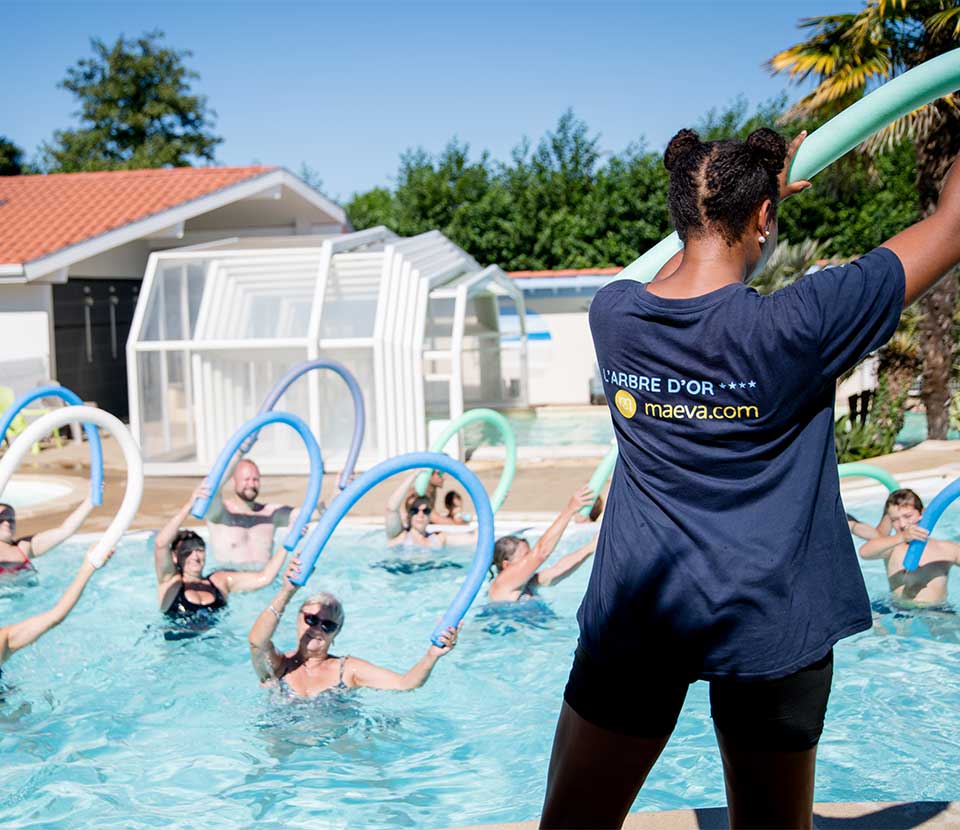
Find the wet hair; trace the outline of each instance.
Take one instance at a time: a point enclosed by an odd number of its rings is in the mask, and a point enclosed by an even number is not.
[[[11,504],[7,503],[0,502],[0,514],[3,514],[9,512],[13,514],[14,520],[16,516],[16,510]]]
[[[890,507],[897,506],[907,506],[912,507],[921,513],[923,510],[923,504],[921,499],[913,490],[907,489],[900,489],[890,493],[886,501],[884,508],[885,513]]]
[[[338,598],[330,592],[322,591],[312,595],[301,603],[299,611],[301,614],[304,608],[310,605],[320,605],[326,607],[331,611],[331,616],[335,618],[334,621],[339,623],[342,630],[345,619],[345,613],[342,604]]]
[[[205,549],[205,541],[195,531],[183,529],[178,531],[171,545],[175,566],[182,575],[183,565],[186,560],[193,551],[199,549]]]
[[[588,517],[591,522],[596,522],[602,513],[604,505],[603,496],[598,496],[592,505]]]
[[[448,512],[453,510],[455,505],[455,501],[461,498],[459,493],[456,491],[450,491],[445,494],[444,500],[444,504]]]
[[[787,145],[784,138],[769,128],[760,128],[749,135],[746,141],[730,139],[702,142],[696,132],[686,129],[679,131],[670,141],[664,154],[664,165],[670,173],[668,199],[670,216],[682,241],[711,234],[719,234],[731,247],[743,237],[752,214],[768,198],[776,211],[779,192],[778,177],[786,161]]]
[[[493,567],[498,572],[502,570],[506,561],[509,561],[514,555],[520,544],[526,541],[523,537],[517,536],[505,536],[496,540],[494,547],[493,560]]]

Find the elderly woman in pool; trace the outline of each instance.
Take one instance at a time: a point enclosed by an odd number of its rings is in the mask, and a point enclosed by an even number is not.
[[[74,608],[90,579],[97,570],[85,557],[76,576],[53,607],[47,611],[37,614],[22,621],[0,627],[0,666],[14,653],[31,644],[62,622]],[[108,561],[115,551],[109,550],[104,561]],[[95,542],[88,551],[93,549]]]
[[[284,610],[298,589],[291,581],[300,574],[300,560],[295,558],[288,568],[282,587],[277,595],[256,620],[249,634],[249,642],[254,669],[263,685],[278,685],[293,696],[304,698],[314,697],[327,690],[365,687],[384,690],[413,690],[425,683],[437,661],[455,647],[459,629],[449,628],[440,636],[443,646],[431,645],[424,656],[406,673],[401,674],[352,656],[334,656],[329,652],[344,622],[344,611],[338,599],[330,593],[315,594],[301,604],[296,622],[298,642],[296,650],[286,653],[279,651],[271,640]]]
[[[180,525],[186,518],[195,500],[209,495],[209,491],[203,484],[196,488],[183,506],[157,534],[154,541],[155,566],[160,610],[167,616],[174,618],[193,617],[198,614],[206,616],[226,606],[229,594],[258,590],[272,583],[282,567],[286,552],[281,546],[264,567],[258,571],[217,570],[204,577],[206,548],[204,540],[194,531],[181,529]]]

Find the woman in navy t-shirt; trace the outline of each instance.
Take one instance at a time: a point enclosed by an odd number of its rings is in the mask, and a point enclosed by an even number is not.
[[[950,172],[936,212],[849,265],[816,272],[766,297],[746,287],[777,244],[777,203],[809,183],[786,184],[786,172],[803,134],[789,147],[775,132],[761,128],[744,141],[703,142],[689,129],[677,134],[666,149],[671,217],[686,247],[647,285],[624,279],[599,290],[590,309],[590,325],[620,450],[590,582],[579,612],[580,638],[555,739],[541,826],[619,827],[674,727],[690,682],[709,680],[711,711],[724,766],[731,826],[811,826],[814,768],[832,676],[832,645],[872,624],[868,599],[840,499],[834,442],[834,389],[838,377],[891,337],[904,308],[960,260],[960,173]]]

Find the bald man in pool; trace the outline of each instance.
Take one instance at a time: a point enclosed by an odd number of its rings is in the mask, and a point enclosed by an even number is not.
[[[16,511],[10,504],[0,503],[0,576],[35,570],[32,563],[33,559],[46,553],[71,537],[80,527],[93,508],[92,500],[88,496],[59,526],[39,532],[31,536],[18,537],[16,533]]]
[[[260,472],[256,464],[248,459],[242,459],[236,464],[231,477],[232,494],[224,499],[220,490],[214,494],[206,518],[210,533],[211,548],[219,562],[262,567],[271,558],[275,528],[287,526],[296,520],[299,510],[291,506],[257,501],[261,484]]]

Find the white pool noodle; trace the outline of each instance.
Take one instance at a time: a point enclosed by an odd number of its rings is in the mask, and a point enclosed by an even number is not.
[[[114,547],[133,520],[138,510],[142,497],[144,484],[142,459],[138,448],[126,426],[114,416],[100,409],[86,406],[70,406],[54,410],[30,423],[13,443],[0,461],[0,496],[20,462],[38,440],[48,435],[56,428],[75,422],[93,423],[109,432],[120,445],[127,466],[127,482],[124,497],[115,517],[87,557],[90,564],[97,568],[103,565],[107,553]]]

